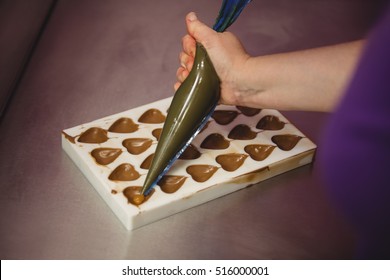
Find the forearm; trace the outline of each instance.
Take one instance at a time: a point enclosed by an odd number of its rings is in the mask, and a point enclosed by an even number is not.
[[[332,111],[342,95],[353,73],[361,51],[364,44],[363,40],[343,44],[293,52],[256,57],[249,58],[239,71],[241,80],[240,84],[245,86],[234,92],[233,96],[234,102],[245,106],[285,110]]]

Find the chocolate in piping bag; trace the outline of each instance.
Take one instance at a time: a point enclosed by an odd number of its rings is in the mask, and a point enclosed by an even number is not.
[[[155,153],[145,180],[141,193],[147,195],[150,191],[165,174],[176,160],[201,130],[212,114],[220,98],[220,81],[217,74],[205,49],[201,44],[197,43],[196,48],[196,53],[192,70],[189,75],[177,90],[172,100]],[[243,9],[251,0],[224,0],[217,19],[213,27],[215,31],[222,32],[234,22]]]

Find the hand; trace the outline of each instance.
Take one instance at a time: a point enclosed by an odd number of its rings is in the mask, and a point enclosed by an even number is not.
[[[186,17],[186,22],[188,34],[183,37],[182,42],[183,49],[179,57],[181,66],[178,69],[176,75],[178,80],[173,87],[177,90],[181,84],[187,77],[192,68],[194,60],[196,48],[196,42],[201,43],[205,48],[221,81],[221,103],[226,104],[234,105],[238,103],[237,98],[238,94],[245,86],[241,78],[245,72],[243,69],[249,57],[239,40],[230,32],[219,33],[213,30],[197,19],[195,13],[189,13]]]

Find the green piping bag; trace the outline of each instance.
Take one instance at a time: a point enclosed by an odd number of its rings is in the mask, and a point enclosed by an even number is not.
[[[181,85],[176,92],[171,103],[156,150],[144,183],[141,193],[143,195],[148,195],[151,190],[166,173],[175,161],[183,152],[203,127],[212,114],[220,98],[220,81],[212,63],[205,49],[201,44],[197,43],[196,48],[196,53],[193,67],[189,75]],[[213,29],[221,33],[232,24],[250,0],[224,0],[215,23]]]

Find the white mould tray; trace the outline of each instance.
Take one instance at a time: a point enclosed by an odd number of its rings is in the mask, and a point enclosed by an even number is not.
[[[176,191],[172,193],[166,193],[158,185],[148,200],[138,206],[129,203],[124,190],[129,187],[142,187],[147,171],[140,166],[148,156],[154,153],[157,142],[156,135],[153,131],[162,127],[164,123],[143,123],[138,120],[148,109],[156,109],[165,116],[172,99],[168,98],[71,128],[62,131],[62,147],[75,163],[108,205],[127,229],[131,230],[246,187],[295,168],[311,163],[317,146],[306,137],[281,114],[277,111],[264,109],[252,116],[246,115],[244,110],[232,106],[220,105],[215,109],[228,124],[217,124],[218,116],[212,117],[207,125],[191,144],[201,153],[200,157],[195,159],[177,160],[167,174],[176,178],[182,178],[183,185]],[[208,179],[202,182],[197,182],[187,171],[187,167],[195,165],[207,165],[215,167],[216,172]],[[131,154],[122,144],[125,139],[140,138],[153,140],[151,146],[139,154]],[[113,162],[106,164],[99,164],[90,153],[97,148],[116,148],[119,155]],[[127,133],[108,132],[111,125],[120,118],[130,118],[134,123],[135,131]],[[216,133],[221,134],[228,143],[229,147],[225,149],[205,148],[201,147],[207,137]],[[101,139],[96,143],[87,143],[79,141],[80,136],[90,128],[97,128],[106,133],[108,139]],[[134,168],[128,181],[109,180],[110,175],[120,164],[126,164]],[[222,155],[228,155],[227,163],[235,161],[229,155],[241,155],[242,166],[234,166],[235,171],[227,171],[215,160]],[[246,148],[249,145],[267,145],[258,147],[269,147],[273,151],[264,159],[253,159]],[[229,133],[238,125],[252,131],[247,136],[252,139],[245,140],[229,139]],[[278,120],[275,130],[269,130],[267,121],[263,122],[263,129],[256,128],[259,120]],[[290,147],[280,146],[273,136],[284,138]],[[231,115],[233,120],[228,120]]]

